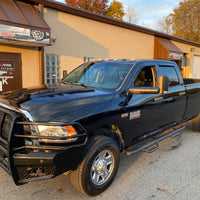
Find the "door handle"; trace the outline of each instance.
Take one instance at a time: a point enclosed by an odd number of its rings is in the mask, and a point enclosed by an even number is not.
[[[185,92],[181,92],[180,91],[179,96],[183,96],[187,93]]]

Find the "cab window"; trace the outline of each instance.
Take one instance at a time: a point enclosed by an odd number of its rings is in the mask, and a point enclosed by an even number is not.
[[[148,67],[144,67],[141,71],[137,77],[134,82],[134,87],[154,87],[155,85],[155,66],[146,66]]]
[[[172,66],[161,66],[160,65],[159,70],[161,76],[166,76],[167,74],[169,81],[169,86],[174,86],[179,85],[179,81],[175,68]]]

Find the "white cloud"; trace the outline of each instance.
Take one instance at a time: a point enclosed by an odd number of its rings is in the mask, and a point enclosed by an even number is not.
[[[157,24],[157,23],[159,20],[161,18],[170,14],[170,12],[173,12],[173,9],[178,6],[179,2],[183,0],[180,0],[136,0],[117,0],[119,1],[123,4],[125,8],[129,6],[134,6],[139,16],[138,24],[144,26],[148,25],[148,28],[157,29],[158,29]],[[65,3],[65,0],[56,0],[63,3]],[[112,2],[114,0],[109,0],[109,2]]]
[[[65,0],[54,0],[62,3],[65,3]]]
[[[171,0],[147,0],[149,1],[143,0],[124,0],[126,1],[120,0],[122,3],[127,5],[134,6],[139,14],[139,19],[138,24],[144,26],[148,26],[148,28],[154,29],[158,29],[158,26],[157,26],[159,19],[170,14],[172,11],[173,13],[173,9],[178,6],[178,5],[181,0],[175,0],[177,1]]]

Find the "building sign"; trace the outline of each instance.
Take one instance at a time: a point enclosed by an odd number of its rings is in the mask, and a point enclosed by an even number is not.
[[[170,59],[175,60],[182,60],[183,58],[183,53],[180,53],[170,52]]]
[[[0,72],[3,71],[14,71],[14,67],[15,69],[14,65],[14,61],[0,60]]]
[[[0,24],[0,40],[1,38],[4,39],[16,40],[20,41],[31,42],[45,44],[47,45],[50,44],[50,36],[49,32],[39,31],[41,30],[36,30],[25,28],[18,27],[6,25]]]

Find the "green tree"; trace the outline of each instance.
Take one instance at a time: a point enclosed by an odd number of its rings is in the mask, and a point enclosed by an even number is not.
[[[123,18],[125,14],[124,9],[122,3],[114,0],[110,5],[106,12],[105,13],[106,16],[111,16],[109,17],[115,18],[121,20],[123,20]]]
[[[168,24],[168,26],[165,22],[166,27],[167,25],[169,29],[171,25],[172,34],[175,36],[194,41],[200,43],[200,0],[182,0],[184,1],[180,2],[178,7],[173,10],[173,13],[166,17],[166,21]]]
[[[108,7],[108,0],[65,0],[65,2],[69,5],[80,8],[93,12],[100,14],[104,14],[106,11]]]

